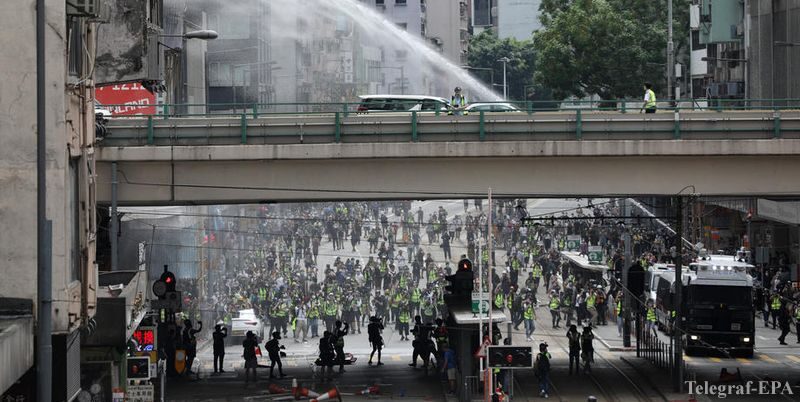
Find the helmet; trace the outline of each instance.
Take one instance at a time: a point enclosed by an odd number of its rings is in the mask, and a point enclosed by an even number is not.
[[[461,91],[461,87],[457,86],[458,87],[455,87],[454,91],[459,92]]]

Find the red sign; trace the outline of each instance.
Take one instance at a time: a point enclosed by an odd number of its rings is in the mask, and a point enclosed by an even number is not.
[[[134,340],[138,343],[138,351],[152,351],[155,346],[155,333],[153,329],[138,329],[134,331],[133,336]]]
[[[123,115],[138,115],[155,114],[155,107],[156,99],[155,95],[147,90],[139,83],[127,83],[102,86],[97,87],[95,95],[97,100],[103,107],[108,109],[114,116]]]

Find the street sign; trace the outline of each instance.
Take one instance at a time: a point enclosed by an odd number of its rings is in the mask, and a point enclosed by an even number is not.
[[[128,385],[127,390],[127,402],[154,402],[154,386],[151,384],[146,384],[144,385]]]
[[[568,235],[566,244],[568,252],[569,251],[576,251],[580,248],[581,240],[581,236],[579,235]]]
[[[590,246],[588,249],[588,259],[589,263],[596,264],[602,264],[603,255],[603,251],[601,246]]]
[[[533,367],[533,355],[532,346],[489,346],[488,349],[489,362],[488,366],[491,368],[508,369],[529,369]]]
[[[483,313],[485,314],[489,312],[490,304],[489,297],[488,293],[484,293],[482,299],[480,293],[472,293],[472,299],[471,308],[473,313]],[[482,307],[479,309],[479,305]]]

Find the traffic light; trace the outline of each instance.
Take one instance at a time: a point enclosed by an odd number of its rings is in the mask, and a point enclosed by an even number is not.
[[[166,284],[167,291],[172,292],[176,291],[176,279],[174,274],[168,270],[168,265],[164,265],[164,271],[159,279]]]
[[[488,351],[489,359],[489,367],[494,368],[529,368],[533,367],[532,346],[490,346]]]
[[[153,294],[161,300],[167,299],[168,293],[176,291],[176,279],[174,274],[168,270],[168,265],[164,265],[164,271],[161,275],[159,279],[154,282],[152,288]]]
[[[158,310],[169,310],[165,317],[173,317],[173,313],[181,311],[182,307],[181,292],[176,291],[176,278],[174,274],[168,270],[168,265],[164,265],[164,271],[158,280],[154,281],[152,288],[152,292],[159,300],[151,300],[151,308]],[[166,320],[171,322],[171,319]]]
[[[450,283],[444,288],[451,294],[451,299],[458,303],[470,305],[474,282],[474,274],[472,270],[472,262],[468,259],[461,259],[457,265],[457,270],[453,275],[445,276],[445,279]]]

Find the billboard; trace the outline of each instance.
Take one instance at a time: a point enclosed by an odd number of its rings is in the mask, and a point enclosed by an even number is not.
[[[156,99],[155,95],[146,89],[139,83],[135,83],[116,84],[96,87],[96,91],[95,96],[97,101],[111,112],[113,116],[130,115],[155,114],[155,110]]]

